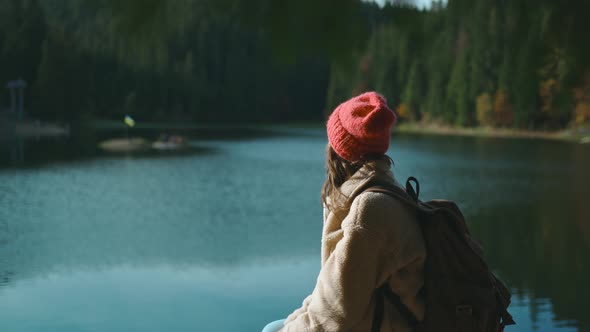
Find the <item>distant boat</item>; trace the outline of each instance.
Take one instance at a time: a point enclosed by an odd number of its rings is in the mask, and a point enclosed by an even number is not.
[[[162,134],[158,140],[152,143],[151,147],[156,150],[163,151],[174,151],[183,149],[187,147],[187,143],[185,138],[181,136],[174,135],[170,136]]]
[[[153,143],[152,144],[152,148],[158,150],[177,150],[186,147],[186,144],[182,143],[183,144],[179,144],[174,142],[163,142],[157,141]]]

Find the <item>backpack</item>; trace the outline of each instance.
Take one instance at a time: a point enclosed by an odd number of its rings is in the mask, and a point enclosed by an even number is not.
[[[483,249],[471,236],[462,213],[454,202],[446,200],[436,200],[421,202],[418,198],[420,190],[419,183],[413,176],[406,181],[406,191],[396,186],[373,184],[363,191],[368,191],[386,194],[415,209],[424,238],[427,255],[424,268],[424,285],[421,292],[425,302],[425,315],[423,321],[418,321],[411,311],[402,303],[399,296],[394,293],[386,283],[376,290],[376,305],[373,321],[372,332],[379,332],[383,316],[383,304],[384,298],[391,302],[416,332],[502,332],[505,326],[516,324],[507,310],[510,303],[510,292],[506,287],[492,272],[483,257]],[[411,185],[415,183],[416,189]]]

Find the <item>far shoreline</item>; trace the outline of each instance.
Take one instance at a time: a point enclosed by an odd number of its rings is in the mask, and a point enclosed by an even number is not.
[[[502,138],[536,139],[562,141],[577,143],[590,143],[590,127],[576,129],[570,128],[553,131],[539,131],[505,128],[481,127],[458,127],[436,124],[410,123],[406,122],[397,124],[393,129],[393,134],[407,134],[428,135]],[[196,130],[206,128],[276,129],[281,128],[293,129],[298,128],[323,128],[325,123],[312,121],[308,122],[266,123],[203,123],[199,124],[188,122],[167,122],[147,121],[136,124],[137,129],[174,130]],[[112,130],[125,129],[126,125],[122,121],[106,120],[81,121],[78,124],[84,127],[89,127],[100,130]],[[31,125],[28,129],[34,131],[40,127]]]
[[[538,131],[507,128],[481,127],[474,127],[470,128],[464,127],[456,127],[444,125],[425,124],[415,123],[403,123],[397,125],[393,130],[394,133],[407,134],[416,134],[448,136],[462,136],[475,137],[498,138],[540,139],[545,140],[549,140],[564,141],[576,143],[590,143],[590,129],[583,129],[577,130],[571,128],[553,131]]]

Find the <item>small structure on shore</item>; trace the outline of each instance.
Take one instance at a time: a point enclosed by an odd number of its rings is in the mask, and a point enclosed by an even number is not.
[[[20,78],[19,79],[8,81],[5,87],[10,90],[11,101],[10,112],[17,113],[17,120],[22,120],[24,116],[24,90],[27,86],[27,82]]]
[[[27,86],[27,82],[21,78],[7,82],[5,87],[10,91],[10,107],[4,111],[0,108],[0,129],[5,136],[11,137],[13,136],[25,138],[32,138],[65,136],[69,135],[70,131],[69,125],[65,125],[54,123],[44,123],[37,119],[25,118],[24,97],[24,91]]]
[[[62,126],[62,125],[47,123],[43,123],[38,120],[33,121],[28,121],[18,122],[15,127],[15,132],[17,136],[29,138],[29,137],[33,137],[38,139],[41,137],[49,137],[68,136],[70,133],[70,126],[68,125]]]

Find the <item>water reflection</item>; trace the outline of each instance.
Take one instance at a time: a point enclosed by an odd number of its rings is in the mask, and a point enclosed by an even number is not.
[[[241,139],[204,138],[197,141],[200,147],[215,152],[163,158],[152,156],[125,158],[100,155],[95,144],[102,134],[87,133],[88,147],[60,141],[25,142],[25,164],[34,159],[45,167],[3,169],[0,174],[0,329],[11,331],[175,330],[232,331],[258,330],[266,321],[281,317],[293,310],[313,287],[318,269],[321,214],[318,193],[324,177],[323,169],[325,140],[322,129],[293,135],[291,131]],[[590,190],[588,146],[551,142],[405,136],[395,136],[390,153],[396,161],[395,173],[401,178],[418,174],[424,198],[447,197],[461,202],[476,237],[483,241],[491,264],[515,292],[513,310],[519,325],[507,331],[587,331],[590,326],[585,300],[590,294],[585,282],[590,276],[589,254]]]
[[[479,215],[474,229],[486,245],[491,264],[498,268],[515,293],[535,299],[550,299],[553,306],[554,320],[569,323],[577,320],[580,331],[585,331],[589,328],[587,300],[590,296],[590,288],[585,286],[586,281],[590,274],[590,265],[587,260],[590,255],[590,243],[584,233],[580,231],[579,226],[588,224],[590,219],[586,217],[579,219],[576,211],[584,211],[587,216],[588,206],[581,206],[584,202],[567,199],[557,191],[550,190],[547,197],[532,198],[532,206],[520,205],[507,205],[493,210],[483,211]],[[540,310],[537,301],[531,301],[530,306],[531,315],[535,321]]]
[[[7,331],[181,331],[258,331],[265,323],[265,317],[270,317],[278,311],[287,312],[298,299],[297,291],[309,284],[311,275],[307,272],[319,262],[309,260],[298,264],[276,264],[277,262],[261,262],[255,265],[220,268],[174,267],[169,265],[147,266],[118,266],[104,270],[72,271],[17,281],[10,288],[0,289],[0,327]],[[287,278],[275,278],[280,274],[285,274]],[[284,287],[286,280],[292,287]]]
[[[492,189],[480,188],[479,208],[472,216],[473,230],[486,246],[490,262],[508,282],[517,296],[532,298],[528,304],[531,317],[539,328],[543,325],[543,316],[551,316],[560,326],[577,326],[579,331],[587,331],[590,327],[588,298],[590,298],[590,288],[583,285],[590,275],[590,243],[587,230],[590,226],[590,208],[586,202],[590,195],[589,150],[583,146],[552,143],[547,145],[529,144],[528,151],[519,153],[519,161],[529,163],[528,167],[513,167],[505,169],[502,177],[511,181]],[[495,204],[485,204],[491,197],[495,197]],[[551,311],[547,312],[547,303],[551,303]]]

